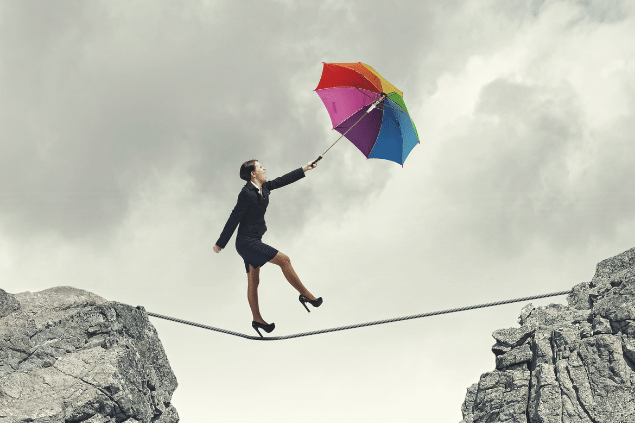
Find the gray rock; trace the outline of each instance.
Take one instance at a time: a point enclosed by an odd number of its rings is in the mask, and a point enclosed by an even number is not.
[[[526,415],[530,373],[526,368],[512,368],[501,371],[497,370],[482,375],[478,385],[476,396],[472,408],[472,418],[474,423],[486,423],[498,421],[504,422],[527,423]]]
[[[581,339],[583,339],[589,337],[593,335],[593,328],[591,324],[587,322],[584,322],[580,324],[579,329],[580,327],[579,334]]]
[[[468,388],[467,391],[466,397],[463,404],[461,408],[464,420],[462,421],[465,423],[469,423],[473,422],[472,414],[473,406],[476,396],[478,388],[478,384],[475,383]]]
[[[530,347],[530,343],[524,343],[521,347],[515,348],[504,354],[496,357],[496,369],[501,370],[517,364],[531,362],[533,358],[533,354]]]
[[[170,402],[177,383],[155,329],[149,321],[145,311],[124,304],[108,301],[92,293],[71,287],[56,287],[41,292],[0,295],[0,308],[4,310],[12,297],[18,301],[18,307],[10,306],[13,311],[0,318],[0,423],[37,422],[41,423],[74,422],[100,423],[143,422],[175,423],[179,421],[178,414]]]
[[[571,423],[635,423],[635,248],[623,253],[598,263],[592,282],[577,284],[567,298],[568,306],[553,303],[545,307],[534,307],[531,303],[522,308],[518,321],[520,327],[497,330],[492,334],[497,343],[491,348],[496,357],[496,370],[482,375],[478,383],[469,388],[462,409],[464,423],[484,422]]]
[[[556,361],[569,358],[572,352],[576,351],[579,343],[580,343],[579,331],[572,327],[562,327],[552,331],[551,343],[554,359]]]
[[[590,285],[587,281],[574,286],[571,293],[568,294],[567,299],[568,305],[573,308],[583,310],[590,310],[592,306],[589,296]]]
[[[517,347],[524,343],[533,333],[535,329],[528,327],[523,327],[519,328],[514,328],[502,329],[495,331],[492,335],[497,342],[492,348],[492,351],[497,355],[506,353],[512,349]]]
[[[14,295],[8,293],[1,289],[0,290],[0,318],[4,317],[20,309],[20,302],[16,299]]]
[[[554,353],[552,347],[552,330],[544,329],[535,331],[533,339],[531,339],[532,345],[531,349],[533,354],[530,370],[534,370],[538,364],[553,364],[554,360]]]
[[[600,315],[594,317],[592,327],[593,335],[602,334],[607,334],[612,333],[612,329],[609,320],[601,317]]]
[[[531,313],[535,308],[532,303],[529,303],[522,309],[518,319],[518,324],[523,325],[524,325],[527,319]]]
[[[528,414],[530,422],[552,423],[561,423],[562,406],[561,391],[555,373],[555,368],[552,364],[542,363],[538,363],[531,375],[531,388],[528,405]]]

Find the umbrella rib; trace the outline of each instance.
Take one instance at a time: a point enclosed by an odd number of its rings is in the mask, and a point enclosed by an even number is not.
[[[365,92],[363,92],[368,90],[363,90],[358,87],[355,87],[357,90],[369,98],[373,99],[372,98],[372,97]]]
[[[401,129],[401,126],[398,119],[396,119],[396,114],[395,117],[393,117],[391,116],[396,123],[400,134],[402,138],[402,142],[400,143],[401,149],[401,159],[403,164],[403,133]],[[391,107],[391,109],[392,109],[394,110],[395,109]]]
[[[381,125],[379,130],[372,145],[371,149],[366,157],[369,158],[377,143],[377,141],[381,132]],[[382,106],[383,104],[383,102],[382,102],[377,106]],[[387,113],[383,113],[384,116]],[[383,123],[382,124],[383,126]]]
[[[388,115],[394,122],[398,124],[397,120],[393,117],[389,114],[391,113],[385,113],[384,111],[384,115],[388,114]],[[391,108],[392,110],[392,107]]]
[[[395,118],[392,118],[396,120],[396,122],[397,126],[402,139],[402,141],[400,144],[401,149],[401,153],[402,167],[403,165],[403,134],[400,123],[399,123],[398,119],[395,119],[397,117],[395,115]]]
[[[383,104],[382,103],[381,107],[387,107],[400,112],[405,114],[409,114],[400,108],[402,107],[396,108],[395,108],[391,106]]]
[[[384,113],[385,116],[387,114],[398,126],[398,121],[392,116],[388,113]],[[389,106],[386,107],[389,107],[391,109],[395,110],[395,109]],[[382,103],[380,106],[384,106]]]
[[[368,154],[367,158],[370,158],[370,156],[376,145],[377,141],[379,138],[379,134],[381,131],[380,129],[380,131],[377,135],[374,142],[373,143],[372,147]]]
[[[373,90],[370,83],[363,74],[362,74],[358,71],[357,71],[358,73],[361,77],[367,86],[369,90],[370,91],[372,92]],[[377,87],[373,87],[376,89],[377,89]]]
[[[373,102],[377,100],[378,99],[374,98],[365,92],[363,92],[367,90],[363,90],[358,87],[355,87],[358,91],[367,97]],[[362,108],[366,106],[368,105],[366,105],[362,107]],[[361,108],[359,109],[361,110]]]

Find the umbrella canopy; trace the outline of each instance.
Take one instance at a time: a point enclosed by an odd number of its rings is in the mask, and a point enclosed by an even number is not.
[[[403,165],[410,152],[419,141],[415,126],[408,113],[403,97],[403,93],[368,65],[359,63],[324,63],[321,80],[315,90],[323,102],[330,116],[334,129],[346,136],[366,157],[389,160]]]

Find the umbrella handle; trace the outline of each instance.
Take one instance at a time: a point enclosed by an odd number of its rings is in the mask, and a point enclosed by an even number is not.
[[[319,156],[313,163],[312,161],[312,166],[315,166],[319,160],[320,161],[323,157],[323,155]]]

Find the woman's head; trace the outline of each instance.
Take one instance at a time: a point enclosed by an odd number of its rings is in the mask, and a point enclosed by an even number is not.
[[[266,180],[264,173],[266,170],[258,161],[254,159],[246,162],[241,165],[240,172],[240,178],[248,182],[252,180],[252,177],[254,177],[262,182]]]

